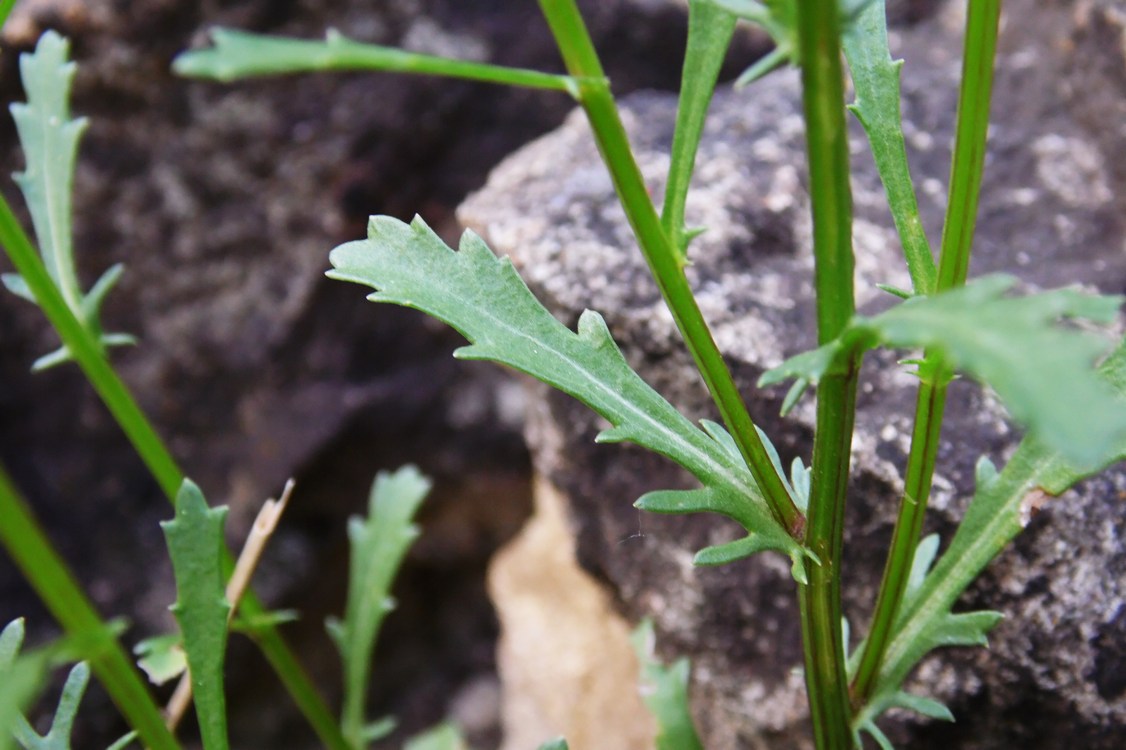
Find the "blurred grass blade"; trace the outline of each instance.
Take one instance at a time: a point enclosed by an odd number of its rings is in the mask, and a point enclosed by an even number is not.
[[[406,466],[393,473],[378,473],[371,489],[367,517],[352,517],[347,525],[351,551],[348,593],[343,621],[330,621],[329,628],[340,652],[344,669],[344,704],[341,723],[344,736],[356,747],[364,747],[368,724],[364,715],[373,649],[384,619],[394,606],[391,591],[392,584],[407,551],[419,533],[412,520],[432,485],[414,466]]]
[[[902,245],[916,295],[935,292],[938,272],[919,212],[917,200],[909,169],[901,119],[900,76],[903,60],[892,60],[888,43],[885,0],[870,0],[852,23],[846,25],[842,41],[855,91],[855,101],[849,108],[864,127]]]
[[[177,498],[175,519],[162,523],[173,565],[177,588],[177,600],[172,609],[181,628],[204,750],[228,750],[223,674],[227,636],[227,621],[230,608],[224,595],[224,578],[222,570],[223,528],[227,508],[209,508],[199,488],[189,480],[185,480]]]
[[[242,78],[307,72],[365,70],[433,75],[524,87],[564,91],[576,97],[577,88],[573,80],[567,76],[409,52],[395,48],[353,41],[331,28],[323,41],[271,36],[224,28],[215,28],[210,31],[214,47],[182,53],[173,63],[173,70],[180,75],[228,82]]]
[[[690,237],[685,221],[686,200],[709,104],[713,96],[721,67],[735,28],[736,16],[714,4],[711,0],[690,0],[688,34],[668,176],[661,219],[666,233],[678,254],[682,265],[687,262],[687,248]]]

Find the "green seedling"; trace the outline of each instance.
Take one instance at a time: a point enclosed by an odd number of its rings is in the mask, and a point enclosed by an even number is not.
[[[173,565],[178,593],[177,602],[172,608],[183,634],[183,645],[195,700],[196,711],[205,750],[228,750],[227,719],[223,674],[228,631],[227,624],[231,609],[224,592],[225,577],[222,570],[223,530],[226,508],[209,508],[199,488],[193,482],[185,481],[177,500],[175,519],[162,523]]]
[[[371,489],[367,516],[350,518],[348,525],[350,549],[349,583],[344,620],[330,619],[327,625],[340,653],[344,671],[344,706],[341,719],[342,732],[353,747],[364,747],[391,732],[396,724],[389,717],[369,723],[364,714],[374,647],[384,619],[394,608],[391,586],[406,553],[420,532],[412,521],[432,484],[415,467],[407,466],[393,473],[379,473]]]
[[[655,658],[655,638],[652,620],[645,619],[632,633],[631,642],[641,668],[641,681],[640,688],[643,701],[656,720],[657,725],[656,750],[703,750],[703,746],[697,735],[690,711],[688,696],[690,665],[688,659],[682,658],[667,666]]]
[[[101,348],[134,344],[136,339],[127,334],[102,332],[100,310],[106,296],[120,278],[124,268],[120,263],[110,267],[86,294],[82,292],[75,263],[72,230],[72,188],[79,140],[87,125],[85,118],[70,119],[69,94],[76,64],[67,61],[69,43],[55,32],[47,32],[41,38],[34,53],[21,55],[20,70],[29,101],[11,106],[27,161],[26,169],[15,177],[30,210],[45,266],[65,302],[93,341]],[[25,278],[18,274],[3,274],[0,278],[9,291],[37,305],[37,298]],[[34,370],[45,369],[72,359],[72,353],[65,344],[61,348],[38,359],[33,365]]]

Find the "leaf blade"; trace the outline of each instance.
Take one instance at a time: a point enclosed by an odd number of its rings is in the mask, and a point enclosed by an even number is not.
[[[446,246],[418,217],[409,226],[391,217],[371,217],[368,239],[342,245],[331,252],[329,277],[375,288],[367,299],[416,308],[452,326],[470,341],[455,353],[459,358],[490,360],[514,368],[578,399],[608,420],[612,428],[602,434],[601,441],[629,441],[669,458],[689,470],[705,487],[738,499],[740,521],[748,531],[761,535],[769,549],[780,550],[798,562],[805,557],[804,551],[772,516],[748,469],[717,441],[693,425],[630,368],[600,315],[584,311],[574,332],[558,321],[536,300],[507,259],[498,259],[479,237],[467,231],[457,252]]]
[[[227,511],[225,507],[209,508],[198,486],[186,478],[176,499],[176,513],[173,520],[161,523],[171,558],[177,586],[177,600],[172,610],[181,628],[203,744],[206,750],[228,750],[227,719],[223,675],[230,608],[224,594],[224,577],[222,569],[223,527]]]
[[[1121,302],[1120,298],[1085,295],[1068,288],[1019,297],[1005,296],[1015,282],[1011,277],[998,275],[979,278],[964,287],[923,298],[916,297],[874,317],[855,317],[840,337],[817,349],[797,355],[762,376],[760,384],[770,384],[792,376],[813,381],[842,369],[850,359],[880,344],[901,348],[923,348],[952,366],[992,386],[1015,418],[1026,425],[1030,433],[1081,467],[1105,463],[1107,449],[1126,434],[1126,408],[1106,382],[1095,375],[1093,362],[1109,348],[1109,342],[1098,335],[1056,327],[1058,319],[1083,317],[1101,323],[1112,318]]]
[[[644,619],[631,634],[631,641],[640,666],[640,685],[643,701],[656,720],[658,730],[656,740],[656,750],[704,750],[696,731],[689,708],[688,689],[690,665],[687,659],[682,658],[670,665],[663,664],[655,658],[654,650],[655,638],[652,620]]]
[[[210,31],[213,47],[181,53],[173,63],[173,70],[179,75],[228,82],[243,78],[325,71],[371,70],[446,76],[508,85],[563,91],[576,95],[577,87],[575,80],[567,76],[409,52],[404,50],[354,41],[330,28],[323,40],[311,40],[258,34],[232,29],[217,27]]]
[[[366,518],[354,517],[349,520],[350,561],[348,590],[344,619],[329,627],[343,660],[345,697],[341,724],[345,737],[362,747],[367,724],[364,713],[373,650],[384,618],[392,610],[391,586],[408,549],[420,532],[412,521],[432,484],[414,466],[406,466],[393,473],[379,472],[369,495],[369,506]]]
[[[884,0],[868,0],[852,23],[845,24],[842,44],[855,89],[855,101],[849,108],[863,126],[885,191],[916,294],[932,294],[936,288],[938,272],[922,222],[908,163],[901,116],[900,74],[903,60],[893,60],[889,49]]]
[[[682,264],[686,262],[689,238],[685,220],[685,207],[691,178],[708,108],[714,92],[724,58],[735,28],[736,15],[708,0],[690,0],[688,37],[682,74],[674,134],[662,214],[662,224]]]

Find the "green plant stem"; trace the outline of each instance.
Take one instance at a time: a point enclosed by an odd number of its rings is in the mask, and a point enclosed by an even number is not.
[[[922,382],[917,395],[915,423],[906,471],[904,491],[870,629],[852,686],[853,709],[860,711],[875,689],[902,604],[923,524],[935,467],[935,455],[944,414],[946,387],[952,375],[931,352],[927,354],[918,369]],[[967,2],[967,21],[956,131],[947,210],[945,217],[937,287],[939,292],[965,285],[978,211],[978,204],[986,147],[995,53],[1001,0]]]
[[[811,566],[808,583],[801,587],[803,640],[805,647],[806,681],[817,750],[844,750],[852,745],[843,637],[840,583],[844,507],[849,471],[857,381],[858,360],[844,373],[823,378],[817,389],[817,418],[805,544],[820,558],[821,566]],[[852,213],[838,3],[834,0],[810,0],[797,4],[808,159],[810,178],[819,343],[834,340],[847,325],[855,310],[851,235]]]
[[[65,563],[57,554],[4,470],[0,468],[0,538],[27,580],[66,632],[80,644],[81,657],[88,662],[116,705],[145,744],[154,750],[179,750],[180,745],[166,727],[160,711],[132,662],[113,635],[110,626],[102,620],[71,574]]]
[[[951,374],[928,359],[920,367],[920,375],[923,379],[918,391],[914,427],[905,480],[905,486],[872,621],[864,646],[851,691],[854,708],[864,706],[874,690],[886,649],[894,633],[893,629],[903,598],[920,536],[932,482],[945,402],[946,388]]]
[[[967,0],[967,20],[954,149],[949,186],[949,197],[943,230],[938,285],[939,290],[950,289],[964,284],[968,272],[970,253],[974,235],[987,139],[995,53],[1002,0]]]
[[[570,74],[578,80],[580,102],[586,113],[600,151],[610,173],[618,195],[648,264],[661,292],[729,431],[775,516],[797,538],[801,538],[805,521],[773,464],[756,430],[736,385],[696,302],[674,246],[665,232],[632,153],[627,136],[609,86],[585,24],[573,0],[540,0],[541,9],[550,26]]]
[[[184,475],[168,450],[106,358],[103,352],[66,304],[5,198],[0,195],[0,240],[20,275],[24,278],[43,311],[150,471],[169,500],[173,503]],[[298,706],[326,746],[338,750],[349,750],[332,715],[275,627],[269,626],[258,633],[255,640]],[[241,605],[248,617],[265,611],[261,601],[249,591]],[[228,574],[233,568],[233,559],[228,551],[224,560]]]
[[[174,499],[183,478],[183,474],[157,434],[107,360],[101,347],[92,338],[68,306],[47,272],[34,248],[5,199],[0,195],[0,240],[20,275],[24,278],[50,323],[126,434],[165,494]]]
[[[574,93],[574,84],[568,77],[529,70],[410,52],[404,50],[354,41],[333,30],[329,30],[325,40],[298,39],[217,28],[211,32],[215,47],[183,53],[174,63],[173,68],[180,75],[211,78],[226,81],[247,77],[322,71],[346,71],[365,70],[443,76],[490,83]]]
[[[800,587],[802,626],[807,688],[816,746],[820,750],[843,750],[850,747],[850,712],[847,687],[848,681],[842,632],[841,577],[844,501],[847,488],[857,381],[855,368],[845,375],[826,377],[817,388],[817,431],[814,448],[806,544],[822,564],[808,566],[808,584]]]

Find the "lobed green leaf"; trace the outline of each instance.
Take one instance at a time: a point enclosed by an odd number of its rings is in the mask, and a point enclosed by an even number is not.
[[[173,63],[173,70],[179,75],[211,79],[227,82],[243,78],[306,72],[364,70],[435,75],[517,86],[565,91],[577,97],[577,85],[571,77],[409,52],[399,49],[354,41],[331,28],[322,41],[264,35],[224,28],[213,28],[210,33],[214,47],[182,53]]]
[[[384,618],[394,608],[391,587],[405,554],[420,532],[412,520],[432,485],[414,466],[406,466],[393,473],[379,472],[372,486],[366,518],[354,517],[349,520],[348,531],[351,552],[350,559],[348,593],[343,621],[330,621],[328,627],[341,655],[344,668],[344,703],[342,729],[346,737],[359,747],[366,732],[364,712],[373,649]]]
[[[703,750],[703,746],[697,734],[690,712],[688,694],[690,664],[686,658],[679,659],[668,667],[656,659],[654,653],[655,639],[652,621],[645,618],[631,634],[631,641],[641,669],[641,693],[643,701],[656,720],[658,729],[656,744],[656,750]]]
[[[222,553],[224,549],[223,526],[227,511],[225,507],[209,508],[199,487],[185,479],[176,499],[176,512],[173,520],[161,523],[170,552],[177,588],[177,601],[171,608],[181,628],[200,730],[205,750],[226,750],[228,746],[226,709],[223,676],[230,607],[225,597]]]
[[[10,622],[0,634],[0,748],[9,749],[13,738],[26,750],[70,750],[73,726],[79,705],[89,681],[90,671],[87,662],[80,662],[72,668],[66,680],[49,730],[46,735],[39,735],[24,717],[23,711],[34,698],[39,688],[47,662],[48,650],[40,650],[34,654],[19,656],[25,634],[23,618]]]
[[[688,34],[668,176],[661,219],[665,230],[682,264],[686,263],[688,243],[694,235],[685,225],[685,207],[691,178],[708,108],[714,92],[722,64],[735,29],[736,16],[709,0],[690,0]]]
[[[87,124],[85,118],[71,119],[69,109],[70,90],[76,66],[68,60],[69,42],[54,31],[47,31],[40,39],[34,53],[20,55],[20,71],[28,101],[10,106],[26,161],[26,169],[14,176],[28,205],[42,257],[47,271],[66,303],[93,339],[102,348],[136,343],[133,337],[123,334],[104,334],[100,322],[100,308],[106,295],[121,275],[123,269],[120,263],[108,269],[86,296],[82,294],[74,259],[72,228],[72,192],[78,144]],[[3,274],[2,282],[9,291],[34,303],[38,302],[25,280],[17,274]],[[65,346],[38,359],[32,370],[42,370],[71,359],[70,351]]]
[[[993,387],[1014,418],[1026,425],[1030,434],[1081,467],[1105,464],[1109,448],[1126,436],[1126,407],[1104,380],[1096,377],[1092,364],[1108,349],[1109,341],[1097,335],[1056,326],[1061,318],[1083,318],[1099,322],[1111,321],[1122,301],[1117,297],[1100,297],[1063,289],[1022,297],[1005,297],[1015,280],[999,275],[980,278],[967,286],[924,298],[913,298],[873,318],[856,316],[839,338],[819,348],[793,357],[761,377],[760,385],[769,385],[791,377],[814,383],[828,373],[841,371],[866,350],[881,344],[901,348],[924,348],[933,356]]]
[[[916,294],[931,294],[936,290],[937,269],[922,223],[908,163],[901,116],[900,76],[903,60],[892,60],[889,48],[884,0],[870,0],[861,7],[854,21],[845,27],[842,43],[855,91],[855,101],[849,108],[864,127],[902,245]]]
[[[151,637],[138,642],[133,650],[138,659],[138,665],[145,673],[151,683],[159,686],[181,675],[188,666],[182,638],[179,633]]]
[[[89,666],[84,662],[80,662],[72,668],[66,680],[49,730],[46,735],[39,735],[23,717],[17,717],[14,733],[17,742],[26,750],[71,750],[73,726],[79,705],[89,681],[90,673]]]
[[[27,725],[22,714],[36,697],[41,685],[45,664],[42,654],[21,657],[19,653],[25,635],[23,618],[19,618],[9,623],[0,634],[0,750],[10,750],[13,746],[14,733],[19,725]]]
[[[642,498],[641,505],[657,512],[689,512],[707,510],[732,517],[757,539],[757,549],[774,549],[788,554],[800,570],[807,553],[772,516],[746,465],[720,442],[692,424],[633,371],[614,342],[602,317],[588,310],[580,317],[577,332],[566,328],[537,301],[507,259],[498,259],[479,237],[467,231],[457,252],[446,246],[419,217],[410,226],[390,217],[371,217],[368,239],[345,244],[332,251],[329,277],[369,285],[377,290],[368,299],[416,308],[454,327],[471,342],[454,353],[458,358],[490,360],[524,372],[580,400],[611,423],[597,438],[599,442],[629,441],[671,459],[691,472],[704,485],[700,490],[668,491],[655,498]]]

